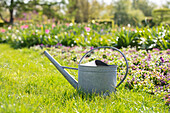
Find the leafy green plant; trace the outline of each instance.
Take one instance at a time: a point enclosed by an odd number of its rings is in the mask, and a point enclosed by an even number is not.
[[[59,43],[66,46],[92,46],[96,47],[101,46],[114,46],[119,48],[126,47],[136,47],[137,50],[142,49],[151,50],[149,49],[157,48],[165,50],[170,48],[169,45],[170,45],[169,41],[170,31],[168,24],[167,26],[163,25],[157,26],[150,28],[149,27],[139,28],[137,27],[133,29],[129,27],[121,27],[123,28],[116,27],[113,29],[109,28],[107,29],[103,26],[95,24],[94,28],[94,24],[90,25],[84,24],[77,24],[67,23],[66,25],[62,24],[56,26],[55,24],[37,25],[16,25],[9,29],[9,26],[8,28],[4,28],[1,32],[1,39],[4,42],[10,43],[13,47],[17,48],[28,47],[41,44],[46,45],[55,45]]]

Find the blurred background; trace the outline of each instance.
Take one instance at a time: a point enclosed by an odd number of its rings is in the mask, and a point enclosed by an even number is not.
[[[143,26],[149,25],[152,26],[157,25],[162,23],[165,24],[170,24],[170,0],[0,0],[0,25],[7,24],[11,24],[20,22],[29,23],[37,22],[42,23],[53,23],[53,22],[57,24],[60,23],[84,23],[91,22],[89,23],[98,22],[109,22],[118,26]]]

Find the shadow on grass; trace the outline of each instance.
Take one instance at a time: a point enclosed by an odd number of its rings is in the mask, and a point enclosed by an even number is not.
[[[73,100],[71,99],[79,100],[80,99],[91,102],[92,101],[93,101],[97,98],[108,99],[106,98],[113,97],[113,95],[116,100],[117,96],[115,92],[110,93],[106,92],[108,93],[99,93],[101,94],[97,93],[86,93],[80,90],[76,90],[76,91],[69,93],[71,92],[65,91],[63,91],[65,92],[61,95],[65,101],[68,100]]]

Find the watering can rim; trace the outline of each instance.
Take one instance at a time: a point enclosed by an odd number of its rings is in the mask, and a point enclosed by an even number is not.
[[[111,65],[103,66],[99,65],[101,66],[93,65],[88,65],[82,64],[78,64],[78,68],[79,66],[84,67],[116,67],[118,66],[113,64]]]

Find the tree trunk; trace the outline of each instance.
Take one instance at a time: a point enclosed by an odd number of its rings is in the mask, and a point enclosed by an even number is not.
[[[11,0],[10,8],[9,9],[10,15],[10,19],[9,23],[12,24],[13,24],[14,19],[13,14],[14,4],[14,0]]]

